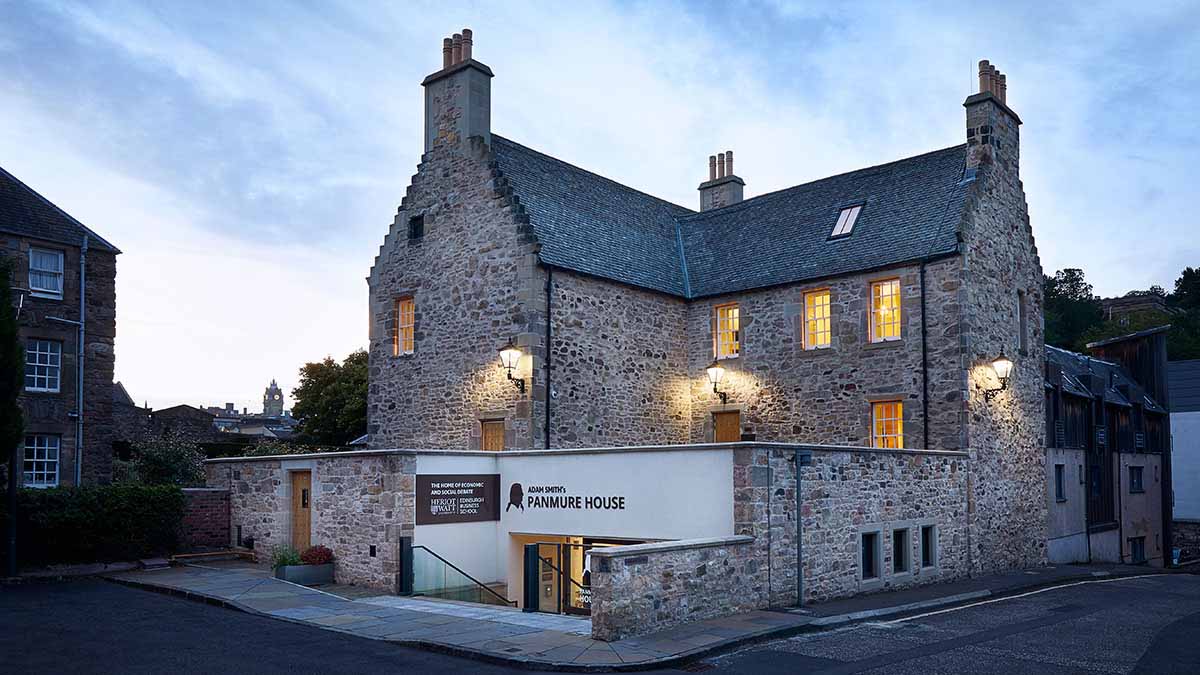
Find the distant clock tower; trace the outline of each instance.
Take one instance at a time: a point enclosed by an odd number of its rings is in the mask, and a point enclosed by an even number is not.
[[[273,378],[270,385],[265,391],[263,399],[263,415],[269,417],[281,417],[283,414],[283,408],[284,404],[282,392]]]

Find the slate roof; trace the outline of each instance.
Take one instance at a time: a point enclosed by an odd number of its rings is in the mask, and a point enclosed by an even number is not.
[[[828,178],[748,199],[735,205],[698,213],[633,189],[493,134],[493,149],[499,168],[524,206],[542,248],[540,255],[544,263],[686,298],[695,298],[851,273],[956,253],[958,224],[969,187],[964,178],[965,144]],[[842,206],[864,205],[851,236],[834,240],[829,238]]]
[[[121,253],[117,248],[5,170],[0,166],[0,231],[76,247],[82,246],[84,235],[89,236],[89,248],[105,250],[114,253]]]
[[[1169,399],[1172,412],[1195,412],[1200,411],[1200,360],[1169,361],[1167,370]]]
[[[1144,391],[1120,365],[1048,345],[1045,348],[1048,363],[1059,366],[1063,374],[1063,389],[1068,393],[1088,398],[1096,398],[1089,385],[1093,376],[1097,376],[1104,385],[1103,397],[1106,402],[1123,407],[1130,407],[1134,402],[1142,405],[1148,412],[1167,413],[1166,409]]]
[[[685,286],[676,229],[676,218],[691,213],[688,209],[654,197],[493,134],[492,147],[501,171],[511,184],[529,216],[542,249],[540,255],[544,263],[675,295],[685,296]]]

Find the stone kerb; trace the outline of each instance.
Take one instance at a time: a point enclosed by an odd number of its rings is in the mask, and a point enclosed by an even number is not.
[[[746,535],[633,545],[591,550],[594,561],[592,575],[592,635],[595,639],[611,641],[658,631],[685,623],[759,609],[766,594],[747,590],[763,587],[766,568],[754,556],[754,538]]]

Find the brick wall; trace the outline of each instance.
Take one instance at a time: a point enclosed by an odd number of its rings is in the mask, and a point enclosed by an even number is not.
[[[230,495],[228,490],[216,488],[184,488],[183,492],[186,499],[184,515],[181,528],[182,551],[189,552],[228,548],[232,543],[230,528]]]

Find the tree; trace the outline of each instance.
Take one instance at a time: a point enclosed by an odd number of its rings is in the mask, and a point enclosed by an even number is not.
[[[364,350],[352,352],[340,365],[328,356],[323,361],[306,363],[300,370],[300,383],[292,392],[295,402],[292,413],[298,420],[300,433],[308,441],[324,445],[344,445],[366,433],[368,355]]]
[[[11,266],[7,259],[0,258],[0,448],[8,449],[7,521],[6,525],[7,549],[7,576],[16,577],[16,524],[17,494],[22,472],[22,438],[24,431],[23,414],[17,399],[22,391],[24,367],[24,351],[20,340],[18,323],[13,300],[11,280]]]
[[[1169,299],[1170,303],[1184,311],[1195,312],[1200,311],[1200,269],[1187,267],[1181,273],[1175,283],[1173,295]]]
[[[205,482],[203,463],[205,456],[196,443],[173,436],[135,443],[132,460],[114,460],[114,477],[117,482],[127,482],[154,485],[203,486]]]
[[[1103,313],[1099,298],[1094,295],[1092,286],[1086,281],[1083,269],[1067,268],[1056,272],[1053,277],[1044,276],[1045,343],[1081,352],[1086,346],[1085,334],[1102,324]]]

